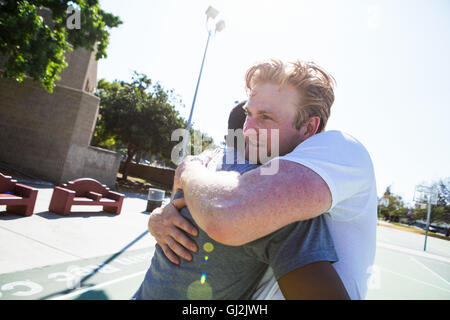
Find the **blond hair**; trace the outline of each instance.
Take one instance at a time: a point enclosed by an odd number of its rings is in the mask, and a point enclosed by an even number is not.
[[[297,89],[300,97],[297,116],[294,123],[295,127],[298,129],[311,117],[316,116],[320,117],[321,121],[317,133],[324,131],[328,119],[330,115],[330,108],[334,101],[334,91],[335,81],[333,77],[320,67],[313,62],[299,61],[285,63],[279,60],[272,59],[268,61],[259,63],[248,69],[246,73],[246,88],[250,92],[257,83],[273,83],[282,86],[287,84],[292,86]]]

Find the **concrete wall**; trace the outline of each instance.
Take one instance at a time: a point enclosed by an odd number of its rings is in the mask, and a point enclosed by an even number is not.
[[[60,87],[56,87],[53,94],[49,94],[36,83],[30,80],[26,80],[20,84],[8,79],[0,79],[0,160],[39,177],[54,182],[60,182],[62,172],[69,147],[75,122],[73,121],[76,117],[81,98],[82,92]]]
[[[171,190],[173,186],[173,182],[175,171],[174,169],[165,169],[141,164],[129,163],[129,169],[128,174],[131,176],[140,178],[145,179],[151,182],[153,182],[164,187],[169,190]],[[124,162],[120,162],[120,172],[123,174]]]
[[[92,52],[85,49],[78,49],[65,54],[68,65],[61,73],[61,79],[57,83],[52,94],[47,93],[38,83],[28,79],[20,83],[10,79],[0,79],[0,161],[5,163],[24,172],[57,184],[82,177],[91,177],[113,188],[120,163],[120,154],[89,146],[94,131],[99,109],[99,98],[93,95],[97,85],[97,62],[95,58],[95,50]],[[45,21],[51,28],[52,23],[50,10],[45,8],[38,11]],[[6,61],[6,57],[0,55],[0,74],[3,65]]]
[[[71,52],[66,53],[66,61],[69,66],[61,71],[61,80],[57,82],[58,85],[70,87],[76,89],[85,91],[90,93],[94,92],[97,85],[97,62],[95,59],[95,52],[91,52],[81,48]]]
[[[115,186],[116,175],[119,170],[121,157],[118,153],[103,149],[90,146],[86,148],[86,147],[79,146],[72,144],[68,152],[65,165],[62,174],[62,181],[72,180],[79,177],[89,177],[97,180],[110,187]]]
[[[96,89],[97,65],[94,54],[84,49],[80,49],[66,54],[69,65],[63,72],[52,94],[47,93],[38,83],[28,79],[20,83],[10,79],[0,79],[0,161],[29,174],[57,184],[82,177],[90,177],[98,180],[110,187],[114,187],[116,175],[120,164],[120,154],[111,151],[90,147],[90,143],[97,119],[99,106],[99,99],[91,93]]]

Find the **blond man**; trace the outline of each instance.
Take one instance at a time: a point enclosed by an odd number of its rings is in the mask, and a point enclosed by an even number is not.
[[[298,61],[289,64],[278,60],[270,60],[251,67],[247,72],[246,81],[249,97],[246,107],[247,117],[244,127],[244,133],[249,140],[247,153],[258,154],[263,147],[269,153],[277,146],[280,155],[255,169],[240,175],[229,172],[209,172],[200,161],[194,161],[190,158],[181,163],[176,172],[175,184],[184,190],[185,202],[198,226],[217,242],[233,246],[245,244],[260,238],[291,223],[324,215],[334,241],[339,261],[333,264],[351,299],[364,299],[375,255],[376,235],[376,185],[372,161],[366,149],[358,140],[340,131],[324,131],[334,99],[334,79],[315,63]],[[177,222],[172,229],[167,228],[164,235],[157,238],[158,243],[164,243],[170,250],[167,256],[188,256],[187,250],[193,246],[192,240],[173,231],[178,228],[192,234],[196,231],[187,221],[173,218],[184,203],[178,202],[164,207],[158,218],[166,216]],[[275,286],[275,290],[269,290],[272,296],[281,296],[275,282],[267,281],[266,286]],[[276,160],[278,170],[272,174],[263,174],[263,170],[272,166]],[[155,234],[158,227],[149,220],[149,231]],[[279,138],[272,142],[270,132],[276,130]],[[259,139],[264,131],[267,139]],[[165,244],[165,239],[175,240]],[[260,288],[260,292],[266,292],[265,288]],[[302,281],[300,274],[298,280]]]

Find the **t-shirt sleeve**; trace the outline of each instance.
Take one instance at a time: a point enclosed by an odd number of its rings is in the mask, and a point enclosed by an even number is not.
[[[266,236],[244,245],[246,253],[259,260],[271,266],[277,280],[281,277],[289,272],[308,264],[320,261],[325,261],[336,262],[338,260],[333,241],[327,226],[324,215],[312,219],[293,223]]]
[[[340,220],[349,220],[356,217],[360,212],[348,210],[345,211],[345,216],[340,217],[341,210],[332,210],[341,203],[353,197],[361,197],[362,194],[370,192],[374,182],[374,177],[373,166],[369,154],[362,144],[352,137],[341,132],[337,131],[331,131],[318,134],[306,140],[299,145],[290,153],[277,159],[282,160],[286,160],[298,163],[312,170],[320,176],[327,184],[332,196],[332,203],[330,211],[331,216]]]

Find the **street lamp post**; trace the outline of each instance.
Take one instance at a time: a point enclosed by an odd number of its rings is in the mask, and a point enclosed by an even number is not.
[[[215,25],[214,30],[208,25],[209,19],[215,20],[215,19],[219,13],[219,11],[210,6],[205,12],[207,16],[206,25],[208,36],[204,52],[200,70],[195,91],[188,121],[187,126],[183,140],[183,145],[180,156],[180,160],[184,158],[190,131],[192,118],[195,104],[200,82],[201,77],[204,65],[206,55],[210,39],[212,34],[223,30],[225,26],[225,22],[222,20],[218,21]]]

